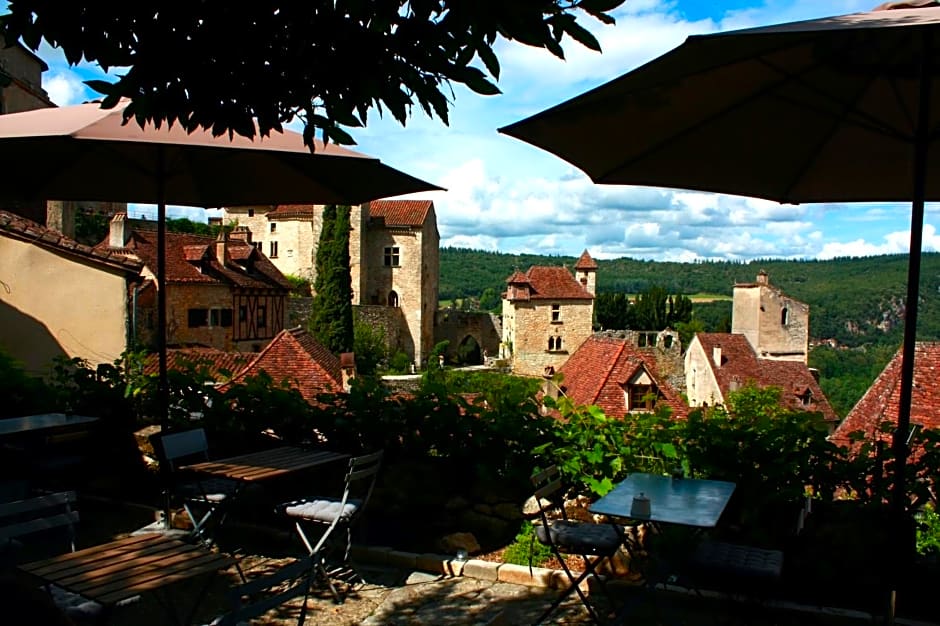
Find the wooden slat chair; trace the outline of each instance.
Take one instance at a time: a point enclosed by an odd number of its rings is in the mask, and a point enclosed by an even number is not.
[[[56,529],[63,529],[66,533],[68,547],[75,552],[75,525],[79,520],[79,514],[75,507],[78,495],[73,491],[46,494],[0,504],[0,560],[15,563],[18,559],[18,554],[27,548],[22,537]]]
[[[549,617],[572,592],[577,593],[594,623],[603,623],[594,607],[580,587],[581,583],[592,575],[613,604],[613,599],[603,577],[598,575],[596,569],[604,559],[610,560],[620,547],[622,536],[612,524],[587,522],[570,520],[565,509],[563,484],[558,468],[553,465],[531,477],[535,489],[534,498],[538,504],[541,524],[536,526],[536,537],[540,543],[548,547],[560,562],[570,584],[537,620],[534,624],[540,624]],[[583,572],[576,576],[568,567],[565,556],[571,554],[581,556],[585,565]]]
[[[352,542],[352,532],[355,525],[361,518],[373,490],[383,457],[383,451],[351,458],[345,478],[342,496],[314,496],[278,505],[275,511],[294,520],[295,528],[309,555],[313,558],[318,576],[326,582],[336,602],[341,604],[344,599],[333,582],[343,573],[347,579],[362,581],[362,577],[350,566],[349,558]],[[328,568],[327,562],[332,552],[338,552],[342,548],[342,556],[333,560],[332,567]],[[319,538],[314,542],[309,535],[316,531],[320,533]],[[335,535],[345,530],[345,542]]]
[[[313,556],[306,556],[269,574],[236,586],[227,595],[230,611],[212,622],[212,626],[235,626],[263,616],[270,611],[297,597],[303,596],[303,603],[300,609],[297,622],[298,626],[303,626],[308,610],[308,600],[316,570]]]
[[[178,468],[187,463],[209,460],[209,449],[205,431],[201,427],[189,430],[158,435],[152,439],[154,446],[162,462],[167,463],[170,469],[171,482],[170,489],[171,493],[181,498],[185,511],[192,521],[194,535],[207,544],[213,543],[213,532],[221,526],[227,512],[227,505],[238,492],[240,485],[238,481],[221,478],[208,478],[202,479],[197,476],[180,475]]]

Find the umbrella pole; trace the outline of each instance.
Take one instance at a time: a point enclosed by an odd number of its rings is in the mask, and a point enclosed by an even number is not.
[[[157,332],[158,370],[157,399],[156,408],[159,420],[161,436],[166,434],[169,425],[168,412],[168,388],[166,335],[167,321],[166,298],[166,225],[165,182],[165,157],[163,148],[158,149],[157,164],[157,278]],[[169,469],[165,461],[161,459],[160,468],[161,480],[164,490],[164,520],[166,528],[171,528],[169,489]]]
[[[907,566],[907,555],[913,548],[913,538],[910,534],[907,521],[907,506],[909,501],[906,491],[907,460],[909,452],[910,421],[915,360],[917,320],[926,181],[926,169],[929,141],[930,95],[932,84],[930,63],[931,35],[925,31],[924,38],[924,52],[921,56],[918,114],[914,140],[913,186],[906,304],[901,366],[900,392],[897,423],[892,444],[895,460],[892,502],[893,535],[897,543],[895,573],[895,580],[886,617],[893,624],[895,592]]]

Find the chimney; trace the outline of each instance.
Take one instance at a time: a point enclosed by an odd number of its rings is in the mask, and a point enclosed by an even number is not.
[[[229,241],[242,241],[251,244],[252,242],[252,235],[250,230],[247,226],[242,225],[238,226],[235,226],[231,231],[229,235]]]
[[[712,354],[713,361],[716,367],[720,368],[722,364],[722,351],[721,346],[714,346],[713,349],[713,356]]]
[[[351,389],[351,381],[356,378],[357,374],[354,352],[347,352],[340,354],[340,364],[342,380],[342,387],[344,392],[349,392]]]
[[[127,227],[127,217],[126,213],[118,212],[112,218],[109,225],[109,247],[114,248],[124,248],[129,240],[130,231]]]
[[[221,229],[215,243],[215,250],[216,258],[220,265],[225,266],[226,264],[226,249],[228,238],[228,234],[225,229]]]

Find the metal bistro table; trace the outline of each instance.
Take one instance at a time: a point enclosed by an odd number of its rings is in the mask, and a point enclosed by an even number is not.
[[[50,413],[0,419],[0,436],[15,435],[40,431],[56,430],[70,428],[86,424],[90,424],[99,421],[98,417],[72,415],[63,413]]]
[[[630,475],[610,492],[588,508],[592,513],[664,524],[672,524],[705,529],[715,527],[735,489],[735,483],[723,481],[680,478],[640,473]],[[646,516],[634,516],[631,512],[634,497],[642,495],[650,499],[650,514]]]
[[[679,478],[641,473],[631,474],[610,492],[589,507],[590,512],[618,519],[627,519],[652,524],[655,533],[663,533],[662,525],[686,527],[697,532],[715,527],[736,488],[734,483],[723,481]],[[631,557],[631,570],[635,558],[640,565],[637,572],[648,590],[652,591],[658,584],[673,580],[673,564],[669,556],[658,552],[652,554],[637,524],[625,530],[620,524],[614,523],[615,527],[621,535],[624,547]],[[638,496],[649,498],[649,515],[642,515],[633,510],[633,500]],[[615,625],[624,623],[633,607],[627,602],[614,620]],[[688,558],[690,554],[681,554],[680,559]]]
[[[103,610],[102,621],[107,622],[118,603],[150,591],[167,612],[173,623],[190,624],[215,573],[236,563],[231,557],[210,551],[201,546],[188,543],[159,534],[145,534],[126,538],[48,559],[18,566],[20,570],[34,577],[46,585],[55,585],[101,605]],[[196,592],[186,616],[177,614],[183,599],[164,593],[169,585],[203,576],[207,579],[203,586],[180,593]]]

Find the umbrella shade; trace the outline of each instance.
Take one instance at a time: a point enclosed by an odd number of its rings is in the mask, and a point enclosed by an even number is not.
[[[931,101],[940,103],[940,81],[930,80],[940,74],[940,9],[928,8],[869,12],[710,35],[692,36],[672,51],[608,83],[499,131],[550,151],[584,170],[595,182],[683,188],[764,198],[787,203],[842,201],[899,201],[912,199],[916,135],[922,86]],[[940,157],[927,161],[925,198],[940,199]],[[932,149],[939,140],[940,107],[928,107],[922,129]]]
[[[235,135],[216,137],[205,131],[186,132],[182,127],[142,128],[133,119],[124,124],[122,105],[108,110],[93,103],[67,107],[43,109],[0,116],[0,167],[4,181],[0,188],[0,197],[22,200],[42,199],[165,203],[201,207],[213,207],[237,204],[296,203],[332,203],[355,204],[374,199],[439,188],[386,165],[379,160],[332,144],[317,143],[314,154],[304,144],[301,134],[289,131],[254,140]]]
[[[936,156],[940,108],[940,8],[902,8],[890,2],[876,11],[689,38],[674,50],[598,88],[500,130],[556,154],[585,171],[595,182],[672,187],[759,197],[786,203],[849,201],[912,201],[911,235],[898,419],[893,441],[895,455],[893,505],[899,521],[906,511],[905,470],[910,421],[924,201],[940,198],[940,157]],[[936,4],[915,0],[916,5]]]

